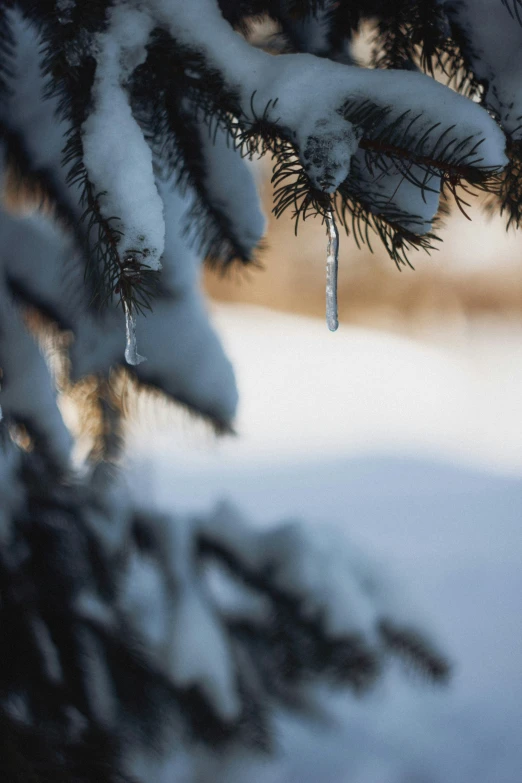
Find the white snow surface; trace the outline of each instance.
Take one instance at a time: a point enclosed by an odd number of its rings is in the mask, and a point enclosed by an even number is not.
[[[206,124],[200,123],[201,151],[205,159],[206,171],[206,179],[205,184],[212,203],[229,222],[233,233],[245,255],[249,257],[261,241],[266,231],[266,220],[261,207],[257,185],[252,166],[241,157],[240,151],[236,149],[227,134],[220,128],[214,129]]]
[[[42,39],[33,25],[23,18],[16,7],[6,11],[15,42],[9,78],[10,95],[0,106],[0,115],[7,125],[17,132],[23,134],[23,140],[36,170],[47,170],[53,172],[53,184],[59,189],[60,197],[71,211],[79,219],[84,210],[80,204],[80,190],[78,185],[66,183],[68,169],[61,164],[65,135],[69,129],[69,125],[60,119],[58,110],[59,100],[57,96],[43,98],[48,86],[48,79],[42,74],[40,53],[42,45]]]
[[[58,225],[42,214],[36,212],[28,214],[14,215],[0,208],[0,235],[2,239],[0,254],[0,271],[29,293],[33,301],[52,311],[58,322],[67,327],[71,327],[87,309],[88,300],[85,288],[83,260],[71,237],[64,233]]]
[[[128,253],[155,270],[160,268],[164,246],[165,226],[162,201],[157,190],[153,169],[152,152],[132,112],[129,95],[124,86],[132,73],[146,58],[146,45],[153,27],[153,20],[145,11],[132,8],[128,3],[121,3],[109,11],[110,22],[107,30],[97,36],[96,71],[93,93],[94,106],[83,126],[84,162],[106,221],[117,216],[121,225],[117,225],[123,235],[118,251],[123,260]]]
[[[182,464],[212,467],[235,459],[271,463],[275,453],[288,460],[305,461],[311,453],[319,457],[340,454],[404,453],[451,461],[486,470],[519,475],[522,471],[522,429],[519,406],[522,383],[522,340],[517,329],[506,329],[498,318],[484,319],[454,332],[442,326],[428,344],[380,331],[342,325],[334,335],[313,319],[273,313],[255,307],[214,305],[213,319],[235,369],[241,402],[235,426],[239,438],[210,441],[205,432],[190,430],[192,441],[177,432],[175,439],[165,428],[162,414],[144,413],[149,430],[154,433],[155,452],[172,454],[177,446]]]
[[[334,561],[362,549],[372,554],[382,579],[390,571],[427,620],[455,665],[451,686],[436,691],[392,669],[382,684],[362,700],[337,689],[323,693],[325,713],[321,720],[306,720],[283,712],[277,717],[278,755],[265,761],[249,756],[217,758],[180,751],[165,768],[154,768],[154,781],[165,782],[176,772],[178,780],[275,783],[519,783],[522,761],[519,730],[522,714],[520,590],[522,543],[522,456],[518,402],[522,385],[521,331],[493,323],[475,324],[460,342],[441,334],[437,345],[427,346],[404,338],[342,326],[333,337],[323,323],[244,308],[220,307],[216,317],[236,367],[243,404],[238,424],[241,438],[209,448],[180,437],[178,430],[160,437],[148,418],[144,447],[132,476],[136,494],[155,498],[158,506],[182,512],[207,509],[220,497],[229,497],[262,530],[285,517],[306,519],[325,556],[322,568],[298,569],[300,579],[335,581]],[[240,542],[236,545],[256,558],[263,552]],[[289,570],[280,577],[296,585]],[[239,535],[233,524],[229,536]]]
[[[381,165],[368,167],[367,158],[363,150],[358,150],[354,159],[351,176],[354,180],[354,190],[362,192],[365,203],[369,203],[374,214],[391,213],[393,220],[415,234],[422,235],[428,233],[432,227],[432,222],[438,211],[441,183],[441,178],[432,174],[428,175],[418,166],[411,166],[407,177],[396,164],[391,162],[386,166]],[[392,215],[396,211],[402,216]]]
[[[0,398],[3,414],[20,423],[31,425],[38,436],[44,439],[49,451],[59,464],[67,465],[72,447],[72,437],[64,424],[57,405],[55,385],[48,366],[34,337],[29,333],[23,318],[23,309],[17,306],[7,288],[5,280],[6,275],[24,284],[31,290],[42,276],[47,278],[38,295],[45,296],[46,288],[52,287],[57,262],[64,261],[65,246],[58,241],[57,232],[43,219],[17,219],[2,211],[0,206],[0,233],[2,240],[0,247],[0,330],[2,337],[0,364],[2,371]],[[33,277],[31,273],[36,265],[39,271]]]
[[[212,603],[201,587],[201,577],[195,552],[193,524],[188,517],[159,517],[154,528],[160,545],[159,557],[163,570],[150,557],[135,554],[131,558],[124,584],[119,591],[122,608],[131,619],[133,631],[146,642],[147,654],[172,682],[180,688],[199,687],[212,705],[216,713],[226,720],[235,719],[241,706],[237,691],[233,659],[224,626]]]
[[[49,454],[61,465],[68,465],[73,444],[72,438],[63,421],[57,405],[55,386],[45,359],[35,340],[29,333],[19,312],[2,285],[0,285],[0,327],[3,339],[1,362],[3,374],[0,398],[3,414],[20,423],[29,425],[39,438],[44,440]],[[27,384],[27,378],[31,378],[31,383]]]
[[[447,4],[450,21],[455,21],[463,30],[470,43],[470,48],[472,65],[478,78],[485,81],[487,86],[486,96],[488,108],[498,113],[503,127],[515,139],[522,139],[522,17],[519,0],[509,0],[505,3],[499,1],[493,4],[491,0],[465,0],[460,2]],[[518,21],[508,9],[514,10],[518,5],[520,17]]]

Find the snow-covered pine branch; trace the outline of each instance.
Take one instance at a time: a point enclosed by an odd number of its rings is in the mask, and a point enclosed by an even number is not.
[[[491,204],[507,213],[508,222],[518,227],[522,213],[521,92],[518,54],[521,46],[520,0],[335,0],[0,0],[0,175],[36,203],[36,215],[15,215],[0,207],[0,626],[10,633],[0,635],[0,743],[7,742],[15,773],[45,769],[44,783],[81,782],[121,783],[124,769],[150,781],[150,767],[137,762],[165,739],[178,747],[189,731],[200,741],[270,747],[275,706],[304,706],[310,682],[339,682],[359,689],[373,681],[389,653],[400,652],[435,680],[444,680],[448,666],[399,591],[353,545],[325,537],[316,541],[295,524],[260,533],[230,506],[191,519],[134,509],[125,488],[113,480],[110,461],[119,456],[121,412],[111,380],[124,363],[125,325],[119,303],[136,323],[139,350],[148,360],[125,371],[227,431],[232,427],[238,397],[233,370],[210,323],[199,283],[203,258],[222,264],[255,262],[265,225],[250,165],[241,156],[274,155],[275,215],[290,209],[298,221],[316,213],[329,219],[329,298],[331,325],[335,326],[335,219],[363,243],[378,235],[397,264],[408,262],[408,249],[431,247],[441,192],[448,191],[461,201],[460,183],[492,191]],[[81,476],[71,476],[70,435],[61,417],[52,375],[26,320],[35,310],[67,335],[70,382],[86,380],[100,420],[100,438]],[[267,13],[282,31],[277,56],[248,43],[249,20]],[[352,44],[362,22],[374,22],[374,69],[358,67]],[[456,92],[430,77],[447,76]]]
[[[507,137],[507,152],[509,160],[499,193],[501,210],[506,214],[508,225],[519,226],[522,215],[522,91],[520,87],[522,76],[522,65],[520,54],[522,47],[522,8],[519,0],[505,0],[498,12],[492,13],[491,3],[486,0],[476,0],[472,2],[449,4],[448,18],[463,42],[463,50],[466,62],[484,91],[483,103],[498,120]]]
[[[9,481],[0,519],[1,624],[11,632],[0,637],[0,717],[32,736],[43,730],[56,739],[43,749],[44,759],[60,736],[64,760],[91,742],[103,759],[106,746],[120,760],[118,770],[130,772],[138,757],[162,753],[169,758],[190,734],[221,753],[238,744],[264,752],[271,750],[275,708],[313,705],[313,683],[330,683],[364,692],[380,673],[388,656],[397,652],[435,681],[445,681],[449,667],[435,644],[419,631],[422,624],[388,576],[350,541],[340,541],[339,535],[323,530],[320,537],[295,522],[259,532],[233,507],[221,505],[210,514],[193,517],[165,515],[133,507],[124,484],[114,484],[102,495],[97,480],[91,488],[54,485],[41,476],[32,456],[15,451],[11,445],[1,451],[1,476]],[[29,492],[19,492],[28,470],[33,480]],[[28,763],[35,763],[35,752],[30,742],[25,750]]]
[[[186,3],[159,0],[73,3],[57,16],[53,2],[35,3],[28,0],[19,4],[41,32],[47,46],[43,64],[49,76],[48,86],[60,100],[61,114],[70,128],[65,159],[71,182],[79,186],[94,256],[93,269],[103,296],[129,300],[138,309],[149,305],[152,294],[150,276],[161,264],[165,228],[162,202],[155,183],[155,167],[194,171],[189,135],[195,123],[218,121],[249,152],[267,148],[287,160],[296,157],[300,177],[296,187],[293,162],[278,197],[277,212],[290,205],[303,218],[312,211],[325,214],[338,190],[337,210],[349,227],[351,214],[376,225],[396,262],[407,245],[427,244],[416,238],[429,231],[437,204],[422,195],[427,177],[430,192],[437,176],[454,191],[460,180],[488,181],[506,165],[503,133],[481,108],[419,73],[368,70],[333,61],[351,35],[353,25],[366,14],[356,3],[303,3],[223,3],[224,14],[238,23],[248,14],[268,11],[296,31],[294,44],[331,57],[291,53],[276,57],[251,46],[230,26],[216,0],[196,0]],[[411,178],[420,187],[419,198],[395,200],[392,183],[386,200],[374,196],[390,162],[395,176]],[[210,223],[219,214],[219,236],[230,234],[235,209],[219,210],[224,198],[215,193],[207,201]],[[365,151],[366,169],[375,173],[350,182],[352,161],[358,150]],[[431,4],[420,2],[416,34],[421,47]],[[252,254],[234,241],[230,249],[245,262]],[[449,33],[447,17],[437,40]],[[388,3],[381,9],[385,19],[393,13]],[[228,261],[230,239],[222,247]],[[182,94],[187,96],[173,105],[173,96]]]

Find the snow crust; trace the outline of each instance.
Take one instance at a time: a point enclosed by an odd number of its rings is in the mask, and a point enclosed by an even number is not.
[[[55,297],[58,293],[54,276],[57,249],[63,249],[50,230],[42,229],[43,219],[29,220],[15,219],[0,209],[0,233],[2,240],[0,247],[0,327],[2,338],[0,362],[3,372],[0,399],[4,415],[22,423],[29,423],[44,440],[49,453],[63,466],[68,463],[73,441],[64,424],[57,405],[56,390],[49,368],[34,338],[29,333],[24,323],[22,312],[13,300],[6,286],[5,277],[9,274],[14,280],[26,281],[29,277],[30,285],[38,284],[38,277],[44,278],[43,291],[38,291],[38,295],[44,295],[46,288],[52,288]],[[35,267],[38,271],[33,279],[32,272]]]
[[[226,628],[208,596],[204,593],[195,550],[196,528],[188,516],[157,515],[152,528],[157,541],[156,554],[131,553],[120,591],[120,605],[144,644],[144,651],[160,669],[180,689],[199,687],[214,710],[224,721],[232,721],[238,717],[240,705],[235,678],[234,661],[228,642]]]
[[[175,587],[170,635],[168,669],[174,682],[183,688],[199,684],[218,714],[227,721],[237,718],[240,710],[240,703],[235,682],[234,663],[223,626],[218,617],[200,593],[199,576],[193,553],[194,540],[190,520],[179,518],[164,527],[171,578]],[[193,654],[197,648],[198,654]]]
[[[121,223],[122,239],[118,249],[122,258],[131,255],[156,270],[160,268],[164,245],[165,228],[163,214],[163,205],[155,184],[152,162],[152,152],[133,116],[125,84],[135,68],[147,58],[145,47],[153,27],[153,19],[144,11],[121,3],[109,10],[109,25],[106,31],[97,36],[96,45],[97,66],[93,92],[94,106],[83,126],[84,161],[91,181],[100,200],[101,209],[107,221],[117,216]]]
[[[27,331],[19,315],[5,304],[6,299],[2,299],[2,328],[10,321],[9,330],[5,329],[4,334],[9,341],[9,349],[2,352],[2,363],[4,375],[2,383],[1,401],[4,416],[29,426],[45,444],[45,452],[63,466],[68,466],[73,443],[71,435],[64,424],[56,402],[56,391],[46,363],[37,345]],[[30,377],[34,383],[28,391],[25,379]],[[34,394],[34,387],[38,388],[38,395]]]
[[[69,129],[68,124],[60,118],[58,107],[59,99],[55,97],[44,97],[48,83],[42,72],[39,52],[42,46],[42,40],[38,32],[32,24],[23,18],[17,7],[6,10],[13,35],[14,43],[9,79],[10,91],[9,97],[0,103],[0,117],[7,127],[20,134],[35,169],[52,173],[52,180],[59,193],[60,198],[67,206],[71,213],[79,219],[83,211],[79,203],[80,193],[78,186],[66,184],[67,171],[61,164],[65,135]]]
[[[0,209],[0,233],[2,237],[2,246],[0,253],[2,273],[28,293],[34,303],[40,305],[54,317],[63,328],[71,328],[87,313],[88,293],[85,288],[83,260],[71,237],[64,233],[53,221],[38,212],[16,216]]]
[[[0,399],[4,417],[8,417],[23,424],[28,424],[45,442],[45,451],[49,454],[61,465],[67,465],[72,447],[72,437],[64,424],[57,405],[56,392],[48,367],[41,352],[34,339],[28,332],[20,314],[10,300],[10,296],[2,286],[0,290],[0,324],[3,340],[1,361],[3,373]],[[31,383],[27,383],[27,378],[31,378]]]
[[[411,166],[407,177],[396,163],[390,162],[386,165],[369,166],[365,152],[359,149],[354,158],[351,174],[347,181],[352,181],[355,192],[360,192],[374,214],[392,214],[395,222],[417,235],[423,235],[429,232],[438,210],[441,185],[440,177],[432,174],[428,175],[418,166]]]
[[[509,3],[497,3],[493,9],[491,0],[464,0],[457,3],[448,3],[446,11],[451,22],[456,23],[462,30],[469,43],[469,54],[473,68],[478,78],[486,83],[486,105],[498,115],[504,129],[514,139],[518,140],[522,138],[522,59],[520,55],[522,48],[522,25],[508,10]]]
[[[206,165],[205,185],[212,203],[231,225],[233,235],[236,237],[246,257],[250,257],[263,238],[266,230],[266,219],[261,207],[258,190],[251,166],[244,160],[227,135],[221,128],[214,130],[201,123],[200,132],[202,151]]]

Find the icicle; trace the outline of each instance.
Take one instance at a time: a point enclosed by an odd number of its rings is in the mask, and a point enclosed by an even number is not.
[[[326,213],[326,221],[328,233],[327,259],[326,270],[327,274],[326,285],[326,317],[328,328],[332,331],[336,331],[339,325],[338,318],[337,293],[338,264],[339,244],[339,235],[332,209],[330,208]]]
[[[146,361],[146,357],[141,356],[137,350],[136,327],[136,318],[131,306],[124,298],[123,303],[125,313],[126,325],[126,341],[125,358],[128,364],[134,366],[138,365],[144,361]]]

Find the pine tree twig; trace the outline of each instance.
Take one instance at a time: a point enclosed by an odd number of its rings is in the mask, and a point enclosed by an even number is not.
[[[512,18],[517,20],[519,24],[522,24],[522,0],[502,0],[502,4],[505,6],[509,13]]]

